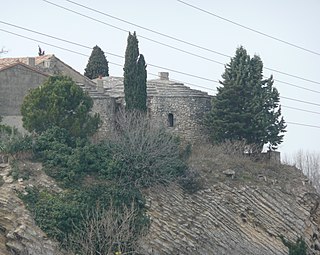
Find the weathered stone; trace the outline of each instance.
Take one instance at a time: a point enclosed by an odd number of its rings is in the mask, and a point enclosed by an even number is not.
[[[148,208],[148,214],[152,218],[149,232],[141,241],[144,254],[182,254],[186,255],[201,254],[231,254],[244,255],[248,254],[281,255],[288,254],[288,248],[284,245],[279,237],[281,235],[291,242],[295,242],[302,235],[310,249],[309,254],[320,254],[318,250],[319,244],[319,226],[320,220],[319,197],[310,185],[297,185],[304,177],[292,168],[296,183],[288,183],[287,187],[280,186],[276,187],[260,181],[260,185],[236,185],[219,183],[197,192],[191,196],[187,194],[177,186],[172,185],[163,190],[155,188],[145,193],[150,204]],[[287,192],[293,188],[297,189],[295,193]]]
[[[37,173],[41,175],[31,177],[30,180],[21,182],[18,186],[11,178],[8,182],[8,176],[5,183],[0,188],[0,255],[9,255],[13,254],[20,255],[63,255],[59,250],[59,245],[46,238],[46,234],[38,227],[36,225],[29,211],[25,207],[22,201],[18,197],[16,193],[17,190],[22,191],[26,186],[33,185],[29,182],[37,183],[34,181],[46,183],[50,188],[54,185],[48,185],[52,181],[42,173]],[[0,175],[4,177],[9,175],[12,168],[8,165],[2,169]],[[31,163],[28,167],[36,169],[39,164]]]
[[[230,169],[226,169],[228,170],[224,170],[223,173],[224,174],[228,177],[231,177],[233,179],[235,175],[235,171]]]

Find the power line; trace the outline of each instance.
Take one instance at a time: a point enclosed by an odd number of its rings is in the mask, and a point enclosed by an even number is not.
[[[310,50],[306,48],[289,42],[278,38],[267,34],[257,30],[241,24],[231,20],[218,15],[213,13],[213,12],[208,11],[194,5],[192,5],[186,2],[181,0],[176,0],[179,2],[183,4],[192,8],[208,14],[225,21],[235,25],[251,31],[264,36],[283,43],[299,49],[316,55],[320,56],[320,53]]]
[[[302,100],[291,98],[283,96],[280,96],[281,98],[289,100],[298,102],[312,105],[316,106],[320,106],[320,104],[315,103]]]
[[[294,107],[288,106],[281,104],[281,108],[282,107],[295,110],[306,112],[314,114],[316,114],[320,115],[320,112],[317,112],[303,109]]]
[[[56,48],[70,52],[83,56],[89,57],[90,56],[76,51],[75,51],[62,47],[58,46],[45,42],[38,40],[26,36],[20,35],[9,31],[3,30],[5,29],[0,29],[0,31],[6,32],[19,37],[30,40],[45,44]],[[320,126],[311,125],[307,124],[294,122],[290,122],[286,121],[286,123],[296,125],[307,127],[318,128],[320,128]],[[313,113],[320,114],[320,113],[310,111],[298,108],[285,106],[283,107],[291,108],[297,110],[309,112]],[[123,67],[120,64],[107,61],[109,63],[116,66]],[[290,98],[285,98],[290,100],[302,102],[309,103],[304,101],[292,99]],[[194,84],[190,84],[196,87],[204,88],[206,87],[199,86]],[[151,73],[148,72],[148,74],[150,74],[154,76],[158,76],[158,75]],[[182,82],[184,84],[189,84],[179,80],[178,82]],[[212,90],[214,89],[207,88],[206,89],[214,91]]]
[[[0,23],[17,28],[30,32],[44,36],[57,40],[58,40],[71,44],[88,49],[92,49],[91,47],[75,42],[68,40],[59,38],[55,36],[50,35],[37,31],[6,22],[2,21],[0,21]],[[291,86],[308,91],[315,93],[319,93],[320,95],[320,91],[315,90],[296,85],[288,82],[283,81],[276,79],[273,80],[290,86]],[[190,76],[208,81],[214,82],[217,83],[217,81],[205,78],[198,78],[201,76],[191,75]],[[109,55],[115,56],[120,58],[124,58],[123,56],[109,52],[106,51],[105,53],[107,53]],[[215,61],[217,63],[223,65],[225,64]],[[161,67],[156,66],[154,67],[162,68],[164,67]],[[170,69],[164,68],[166,69],[170,71]],[[181,72],[181,74],[186,74],[182,72]],[[151,66],[152,66],[152,64],[148,64]],[[263,76],[266,78],[269,78],[265,76]]]
[[[205,60],[219,64],[224,65],[222,62],[216,61],[188,51],[173,46],[165,43],[160,42],[156,40],[140,35],[139,36],[139,37],[157,44],[176,50],[186,54],[194,56]],[[89,16],[70,9],[65,7],[51,2],[46,0],[41,0],[43,1],[50,4],[60,8],[76,14],[86,18],[97,22],[113,28],[123,32],[129,33],[130,31],[110,24],[108,23]]]
[[[151,29],[148,28],[120,18],[116,17],[105,12],[100,11],[81,4],[75,2],[70,0],[66,0],[66,1],[78,6],[80,6],[84,8],[103,15],[116,20],[123,22],[127,24],[132,25],[147,31],[154,33],[173,40],[192,46],[203,50],[209,51],[216,54],[226,57],[230,57],[229,55],[221,53],[217,51],[212,50],[202,46],[197,45],[181,39],[165,34],[155,30]]]
[[[33,41],[47,45],[63,50],[69,52],[83,56],[87,57],[91,57],[89,55],[76,51],[63,47],[59,46],[49,43],[39,40],[29,37],[25,36],[9,31],[0,28],[0,31],[2,31],[19,37]],[[196,78],[201,79],[212,82],[219,82],[217,81],[195,75],[190,74],[176,70],[151,64],[147,65],[151,66],[171,71],[177,73]],[[310,102],[296,99],[282,96],[279,96],[282,98],[311,105],[320,106],[320,104]],[[108,61],[110,64],[123,67],[122,66],[122,65]],[[195,85],[195,86],[203,88],[206,88],[201,86]],[[214,91],[213,89],[207,88],[206,89]],[[118,56],[120,55],[115,54],[113,55]],[[183,82],[181,83],[188,84],[188,83],[187,83]],[[194,85],[192,84],[189,83],[190,85]],[[123,58],[125,57],[119,56]]]
[[[137,27],[145,30],[162,36],[182,43],[213,53],[217,54],[222,56],[231,58],[231,56],[217,51],[212,50],[203,46],[198,45],[166,34],[157,31],[128,21],[114,16],[109,14],[89,7],[75,2],[70,0],[65,0],[68,2],[81,7],[89,10],[117,20]],[[193,53],[189,51],[178,48],[171,45],[167,44],[140,35],[138,36],[144,39],[173,49],[193,56],[212,62],[219,64],[224,65],[224,63]],[[87,18],[114,28],[122,31],[129,32],[129,31],[99,20],[72,10],[63,6],[53,3],[47,0],[41,0],[47,3],[63,9],[74,13]],[[320,82],[307,79],[303,77],[291,74],[268,67],[264,67],[265,69],[282,74],[288,76],[305,81],[316,84],[320,85]],[[277,82],[285,83],[281,81]],[[298,87],[300,86],[295,86]]]
[[[287,124],[291,124],[296,125],[307,127],[318,128],[320,128],[320,126],[305,124],[304,123],[290,122],[286,121]]]
[[[5,30],[0,28],[0,31],[2,31],[16,36],[30,40],[35,41],[39,43],[45,44],[56,48],[74,53],[80,55],[88,57],[90,57],[90,55],[85,54],[72,50],[49,43],[36,39],[30,38],[32,37],[25,36],[9,31]],[[218,83],[220,83],[218,81],[195,75],[187,73],[169,68],[156,65],[149,63],[146,64],[153,67],[164,69],[173,72],[181,74],[195,78],[201,79],[207,81]],[[123,58],[125,57],[116,54],[112,54],[112,55],[118,57]],[[69,41],[67,42],[71,43],[73,42]]]

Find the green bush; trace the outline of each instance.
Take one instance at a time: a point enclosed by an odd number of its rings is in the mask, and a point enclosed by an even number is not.
[[[289,248],[289,255],[306,255],[307,253],[307,246],[304,240],[300,236],[297,240],[296,243],[293,243],[289,241],[285,240],[283,236],[280,236],[281,240],[282,240],[283,244]]]
[[[14,156],[25,152],[32,151],[32,137],[29,135],[23,135],[18,132],[16,128],[8,127],[10,126],[0,125],[0,152]]]
[[[21,199],[26,203],[27,207],[34,215],[37,225],[51,237],[62,243],[69,243],[65,241],[74,233],[75,229],[79,229],[83,223],[84,217],[88,212],[102,209],[106,209],[112,206],[121,210],[124,206],[129,207],[133,202],[138,212],[133,227],[138,234],[148,223],[148,219],[144,213],[144,200],[139,191],[132,189],[126,189],[117,185],[108,185],[110,186],[105,185],[94,185],[70,190],[64,193],[54,194],[47,191],[40,191],[35,188],[27,188],[27,195],[20,194]]]
[[[145,213],[144,199],[140,190],[141,187],[147,187],[159,183],[166,183],[184,174],[186,167],[184,160],[188,153],[181,153],[176,139],[159,126],[153,126],[142,116],[134,116],[131,120],[125,119],[124,123],[118,122],[120,132],[111,139],[97,144],[90,143],[87,139],[74,138],[66,130],[59,127],[53,127],[43,132],[34,139],[33,148],[35,157],[42,162],[46,173],[55,179],[61,185],[66,189],[65,193],[55,194],[45,191],[40,191],[36,189],[28,189],[27,194],[21,196],[34,216],[37,223],[50,237],[54,238],[68,246],[73,245],[69,238],[86,226],[84,214],[92,218],[90,212],[99,210],[116,211],[119,215],[119,219],[134,205],[134,220],[130,220],[130,230],[134,233],[132,241],[148,226],[148,218]],[[120,220],[116,217],[116,224],[122,224]],[[130,125],[126,125],[128,120]]]
[[[0,176],[0,187],[5,183],[2,176]]]
[[[204,188],[204,182],[203,180],[198,172],[194,170],[189,169],[183,174],[185,175],[180,176],[178,180],[179,185],[183,188],[184,191],[190,194],[192,194]]]
[[[19,180],[17,179],[22,178],[23,180],[27,180],[29,179],[31,174],[30,170],[26,165],[22,166],[19,165],[19,162],[15,159],[10,162],[11,168],[12,169],[10,173],[11,177],[12,175],[13,180]]]

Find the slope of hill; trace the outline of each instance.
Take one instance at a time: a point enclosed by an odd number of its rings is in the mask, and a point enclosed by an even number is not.
[[[165,188],[155,188],[146,192],[148,199],[149,214],[151,219],[151,226],[148,234],[143,241],[144,251],[150,254],[223,254],[230,255],[234,254],[243,255],[248,254],[281,255],[288,254],[288,249],[281,240],[280,236],[294,243],[300,236],[306,241],[310,254],[320,254],[319,231],[320,216],[319,201],[319,196],[300,171],[294,167],[275,165],[269,163],[261,164],[254,163],[244,158],[231,158],[218,152],[214,152],[209,148],[199,150],[197,155],[193,155],[190,161],[191,167],[200,173],[203,181],[203,189],[191,195],[185,192],[175,184]],[[229,174],[234,171],[234,176]]]
[[[149,233],[140,240],[142,254],[224,254],[233,255],[262,254],[266,255],[277,254],[281,255],[288,254],[288,249],[282,242],[280,236],[294,243],[301,236],[306,242],[309,254],[320,254],[319,229],[320,218],[319,197],[300,171],[293,167],[276,165],[269,163],[254,163],[243,157],[237,158],[213,151],[210,147],[195,150],[189,161],[190,168],[199,173],[198,180],[199,190],[191,194],[181,187],[177,182],[165,187],[155,187],[144,191],[147,201],[148,212],[151,222]],[[1,164],[0,173],[3,179],[0,183],[0,254],[6,255],[13,254],[44,254],[59,254],[57,243],[49,240],[46,236],[35,224],[30,214],[25,208],[17,193],[24,192],[24,188],[31,185],[38,186],[43,186],[59,192],[58,188],[53,181],[42,172],[40,163],[20,162],[22,171],[28,171],[28,178],[15,180],[12,177],[12,166],[5,164]]]

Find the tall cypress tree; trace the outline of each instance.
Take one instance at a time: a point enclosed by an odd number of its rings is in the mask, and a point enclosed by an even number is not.
[[[109,76],[109,73],[108,62],[103,51],[102,51],[100,47],[96,46],[93,49],[87,65],[85,69],[85,71],[84,75],[90,79],[94,79],[99,77],[100,76]]]
[[[147,91],[146,84],[147,76],[145,60],[143,55],[139,53],[138,42],[135,31],[132,35],[130,32],[127,41],[127,46],[125,54],[124,77],[124,88],[126,107],[127,110],[133,110],[146,111],[147,109],[146,105],[147,97]]]
[[[273,86],[273,78],[263,79],[263,64],[259,56],[255,56],[251,59],[243,47],[236,49],[236,54],[226,66],[224,74],[222,75],[223,81],[221,81],[222,87],[219,87],[217,95],[212,99],[212,109],[207,117],[206,122],[210,131],[211,138],[213,142],[223,142],[227,140],[235,141],[236,140],[244,140],[249,145],[255,144],[261,150],[264,144],[269,144],[271,149],[276,149],[278,145],[282,142],[286,126],[283,117],[281,117],[281,111],[279,93]]]

